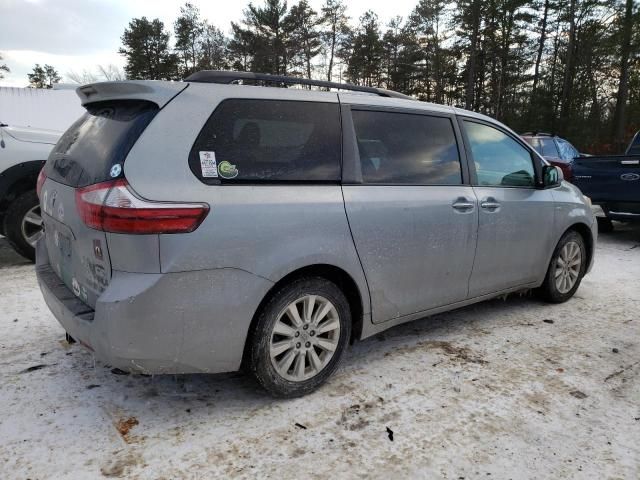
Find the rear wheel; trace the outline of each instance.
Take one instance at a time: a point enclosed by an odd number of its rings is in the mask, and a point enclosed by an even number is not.
[[[564,302],[571,298],[578,288],[584,275],[587,263],[587,254],[583,238],[580,234],[575,231],[569,231],[563,235],[556,248],[553,255],[543,284],[540,288],[540,292],[543,298],[549,302],[558,303]]]
[[[340,289],[333,283],[322,278],[314,277],[299,279],[279,290],[264,307],[259,316],[250,340],[249,368],[261,385],[273,395],[281,397],[297,397],[311,392],[323,383],[337,368],[351,334],[351,318],[348,301]]]
[[[11,245],[17,252],[31,261],[35,261],[35,244],[43,236],[42,221],[39,202],[35,189],[19,195],[9,206],[4,217],[4,234]]]

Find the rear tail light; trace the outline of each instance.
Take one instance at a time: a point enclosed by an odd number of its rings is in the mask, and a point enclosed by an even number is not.
[[[44,165],[43,167],[40,171],[37,179],[36,188],[36,192],[39,199],[42,189],[44,183],[47,177],[46,177]]]
[[[208,205],[199,203],[195,204],[156,202],[148,201],[140,198],[133,193],[125,178],[101,183],[82,188],[76,189],[76,205],[81,218],[85,224],[91,228],[114,233],[148,234],[187,233],[194,231],[205,218],[209,210]]]

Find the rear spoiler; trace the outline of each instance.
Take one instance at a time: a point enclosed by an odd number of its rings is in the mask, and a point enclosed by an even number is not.
[[[156,81],[117,81],[113,82],[102,82],[84,85],[76,89],[76,93],[80,98],[82,107],[92,103],[113,100],[143,100],[152,102],[157,104],[160,109],[188,86],[188,83],[180,82]]]

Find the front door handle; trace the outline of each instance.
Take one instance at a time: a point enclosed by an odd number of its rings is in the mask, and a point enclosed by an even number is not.
[[[458,197],[452,204],[452,208],[462,213],[471,212],[475,208],[475,203],[470,201],[464,197]]]
[[[496,201],[496,199],[492,197],[488,197],[488,198],[483,199],[480,204],[481,208],[482,208],[489,211],[496,211],[501,207],[500,203]]]

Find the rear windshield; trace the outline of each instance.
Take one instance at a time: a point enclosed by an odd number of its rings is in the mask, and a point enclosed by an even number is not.
[[[244,99],[229,99],[221,103],[209,119],[198,136],[189,156],[189,164],[192,171],[202,182],[209,184],[241,182],[335,182],[340,180],[341,138],[339,105],[335,103]]]
[[[541,155],[545,157],[559,157],[559,155],[555,144],[553,138],[527,137],[522,137],[524,141],[531,146]]]
[[[629,155],[640,155],[640,132],[638,132],[633,139],[632,142],[629,147],[627,153]]]
[[[74,187],[81,187],[112,179],[121,175],[123,163],[131,148],[158,111],[158,106],[151,102],[134,100],[121,100],[91,104],[86,107],[87,112],[66,131],[52,150],[46,165],[46,175],[55,181]]]

